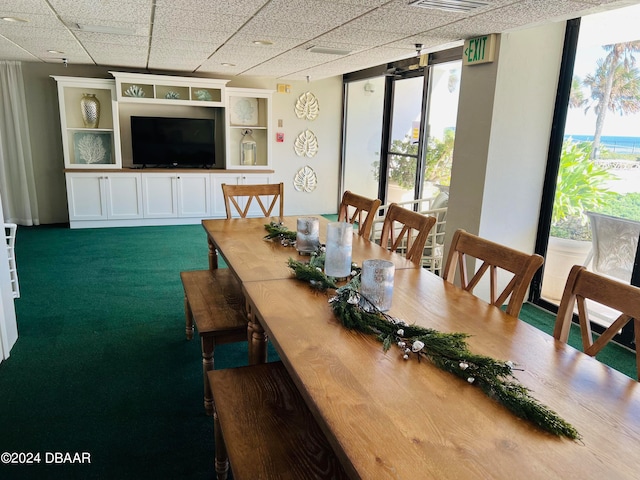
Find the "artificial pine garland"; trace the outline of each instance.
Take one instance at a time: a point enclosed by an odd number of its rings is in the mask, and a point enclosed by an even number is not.
[[[291,259],[287,262],[297,278],[309,282],[313,287],[321,290],[336,289],[336,295],[329,300],[333,311],[336,316],[346,328],[357,330],[367,334],[373,334],[382,342],[385,353],[394,343],[403,350],[403,359],[408,360],[413,353],[419,358],[426,358],[439,368],[460,377],[477,386],[486,394],[499,402],[517,416],[535,424],[547,432],[572,439],[581,439],[580,434],[574,427],[530,395],[529,389],[518,383],[513,374],[514,367],[512,362],[499,361],[489,357],[475,354],[470,351],[466,339],[470,335],[463,333],[444,333],[396,319],[380,311],[370,302],[358,293],[360,277],[359,270],[355,265],[352,280],[338,289],[334,279],[326,276],[323,271],[324,254],[315,254],[308,264]]]
[[[297,232],[290,230],[281,223],[275,222],[271,222],[265,226],[266,231],[267,229],[268,234],[263,238],[270,239],[278,238],[285,242],[289,245],[296,240]]]

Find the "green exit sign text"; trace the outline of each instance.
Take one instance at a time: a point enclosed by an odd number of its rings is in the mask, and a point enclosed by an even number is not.
[[[465,40],[463,54],[463,65],[473,65],[492,62],[494,61],[496,35],[493,34],[483,36]]]

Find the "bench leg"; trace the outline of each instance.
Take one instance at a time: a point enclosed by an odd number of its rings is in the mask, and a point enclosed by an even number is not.
[[[185,320],[186,340],[192,340],[194,332],[193,318],[193,314],[190,305],[185,294],[184,301],[185,316]]]
[[[214,423],[214,437],[215,459],[215,469],[217,477],[217,480],[225,480],[228,478],[229,464],[228,457],[217,414],[215,411],[213,415]]]
[[[211,337],[202,337],[201,340],[202,348],[203,370],[204,398],[204,406],[207,415],[211,416],[214,410],[213,403],[213,399],[209,383],[207,372],[214,369],[213,353],[214,349],[214,339]]]

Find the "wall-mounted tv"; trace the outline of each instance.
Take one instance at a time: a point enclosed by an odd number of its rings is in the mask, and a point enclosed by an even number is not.
[[[215,123],[213,119],[155,117],[131,116],[131,131],[133,164],[145,167],[161,166],[170,167],[191,167],[210,168],[215,166]]]

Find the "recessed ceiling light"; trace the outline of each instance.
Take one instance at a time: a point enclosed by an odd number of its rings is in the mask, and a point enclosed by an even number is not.
[[[1,17],[2,20],[9,22],[13,22],[24,23],[28,22],[28,20],[15,17]]]
[[[53,50],[47,50],[48,53],[55,54],[61,54],[65,53],[63,51]]]
[[[274,43],[268,40],[254,40],[256,41],[251,42],[256,45],[271,45]]]
[[[221,63],[222,66],[227,67],[235,67],[236,65],[236,64],[224,62],[225,63]]]

